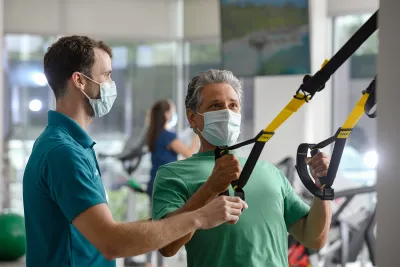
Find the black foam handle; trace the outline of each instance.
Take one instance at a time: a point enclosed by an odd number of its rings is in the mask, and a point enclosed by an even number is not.
[[[318,149],[312,149],[311,152],[310,151],[312,157],[313,157],[319,153],[320,153],[320,150]]]
[[[313,144],[302,143],[298,148],[296,160],[296,169],[298,173],[300,179],[304,185],[309,191],[311,193],[315,196],[323,200],[332,200],[334,197],[334,193],[332,188],[328,188],[321,190],[315,183],[309,173],[307,167],[306,160],[308,155],[308,151],[311,147],[311,151],[312,156],[316,155],[320,151],[317,149],[312,149],[313,146],[316,146]]]

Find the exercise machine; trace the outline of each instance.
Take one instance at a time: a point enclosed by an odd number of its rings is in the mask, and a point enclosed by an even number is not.
[[[375,248],[375,237],[374,230],[376,223],[375,217],[376,213],[376,206],[369,210],[361,208],[358,212],[347,218],[340,217],[343,212],[354,198],[362,194],[367,194],[376,193],[376,186],[367,186],[335,192],[335,200],[344,199],[344,201],[333,215],[331,223],[331,227],[326,245],[322,249],[318,251],[306,248],[297,241],[291,235],[288,242],[289,248],[288,254],[290,267],[315,267],[319,266],[328,267],[333,267],[340,266],[345,267],[347,263],[352,263],[362,261],[362,254],[365,244],[368,251],[368,257],[366,260],[376,267]]]

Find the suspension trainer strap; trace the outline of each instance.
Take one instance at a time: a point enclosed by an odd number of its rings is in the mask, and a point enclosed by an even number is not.
[[[265,145],[272,137],[277,129],[291,116],[301,108],[303,104],[307,102],[309,98],[304,95],[299,91],[293,98],[285,107],[265,129],[258,134],[255,138],[233,146],[224,148],[216,148],[215,153],[216,160],[217,159],[230,151],[238,148],[248,144],[255,143],[249,156],[243,168],[240,176],[238,180],[232,182],[232,186],[235,192],[235,195],[237,195],[244,199],[244,193],[242,189],[246,184],[249,179],[254,168]],[[223,193],[223,195],[229,195],[228,190]]]
[[[377,29],[377,20],[378,10],[348,41],[332,58],[330,61],[325,61],[321,69],[314,76],[306,75],[303,80],[303,83],[297,91],[295,96],[287,105],[264,130],[256,140],[252,139],[240,144],[243,146],[255,142],[253,148],[238,180],[231,182],[236,195],[240,196],[243,200],[245,198],[243,188],[248,181],[259,157],[265,145],[272,137],[277,129],[295,112],[305,103],[312,99],[316,92],[323,90],[326,83],[337,70]],[[218,148],[215,151],[215,158],[217,159],[228,153],[231,150],[241,146],[232,147]],[[338,152],[340,145],[344,147],[346,138],[342,145],[343,140],[338,142]],[[222,195],[229,195],[228,190]],[[329,184],[327,179],[325,186]],[[306,154],[308,151],[309,145],[307,147]],[[352,127],[347,127],[347,129],[352,129]],[[366,104],[364,102],[363,109]],[[336,174],[337,169],[334,173]],[[346,129],[346,127],[341,128]],[[308,178],[309,176],[307,171]]]
[[[348,60],[350,56],[354,54],[363,43],[377,30],[378,10],[370,17],[366,23],[361,26],[358,30],[347,42],[331,59],[324,67],[320,70],[307,82],[303,85],[302,90],[312,95],[321,90],[321,85],[324,85],[337,70],[342,66],[344,62]]]
[[[370,110],[366,106],[372,94],[375,94],[376,88],[375,78],[370,84],[366,90],[364,90],[361,97],[344,123],[337,131],[335,135],[317,144],[309,144],[305,143],[300,145],[298,148],[296,160],[296,168],[302,182],[309,191],[315,196],[324,200],[332,200],[334,197],[334,191],[331,186],[333,185],[339,167],[343,152],[347,139],[352,132],[353,128],[357,123],[364,113],[368,112]],[[327,175],[323,177],[318,177],[322,187],[317,186],[309,174],[306,162],[306,157],[307,159],[309,148],[311,151],[311,156],[315,155],[321,149],[333,143],[335,143]]]

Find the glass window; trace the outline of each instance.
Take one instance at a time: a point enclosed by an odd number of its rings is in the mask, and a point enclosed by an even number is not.
[[[203,71],[210,69],[221,69],[222,67],[221,44],[219,39],[204,39],[206,40],[187,41],[185,44],[184,63],[185,61],[185,97],[187,90],[187,85],[194,76]],[[250,77],[238,77],[241,81],[243,88],[242,118],[242,132],[239,138],[240,142],[254,137],[253,126],[253,109],[254,79]],[[190,126],[185,118],[185,127]]]
[[[339,70],[335,73],[333,81],[333,120],[334,128],[340,127],[351,111],[363,92],[374,78],[376,74],[376,60],[378,48],[378,35],[376,31]],[[371,119],[364,115],[354,129],[347,142],[340,165],[338,177],[346,179],[345,183],[339,182],[335,182],[336,185],[346,184],[347,187],[355,184],[374,184],[376,175],[376,167],[378,156],[376,153],[376,119]],[[334,50],[338,51],[347,41],[369,18],[373,14],[366,14],[362,15],[348,15],[334,18]]]
[[[47,49],[59,37],[53,36],[6,34],[4,40],[5,65],[4,74],[5,135],[7,140],[5,147],[5,152],[8,156],[6,172],[9,191],[8,207],[12,207],[18,212],[22,212],[22,198],[21,191],[23,171],[32,149],[34,141],[44,129],[47,123],[47,110],[55,108],[55,101],[53,93],[47,82],[43,72],[43,57]],[[176,82],[176,63],[177,47],[176,42],[123,42],[116,40],[106,41],[113,49],[113,72],[112,76],[117,86],[118,96],[110,113],[106,116],[94,119],[87,132],[97,141],[96,152],[119,153],[125,145],[125,136],[135,136],[130,140],[136,140],[144,130],[144,120],[146,112],[157,99],[168,98],[175,100]],[[106,185],[112,185],[116,178],[126,174],[120,164],[114,162],[111,169],[104,168],[103,178]],[[150,162],[149,158],[144,158],[141,178],[144,182],[148,177]],[[103,167],[105,162],[99,162]]]

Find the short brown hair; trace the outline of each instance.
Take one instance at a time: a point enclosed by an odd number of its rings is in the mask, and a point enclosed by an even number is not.
[[[77,71],[82,73],[91,78],[91,70],[95,60],[94,48],[99,48],[105,51],[112,57],[112,49],[102,41],[98,41],[86,36],[75,36],[62,37],[50,47],[49,47],[44,57],[44,70],[48,83],[52,89],[57,99],[63,96],[66,91],[66,83],[73,73]]]

